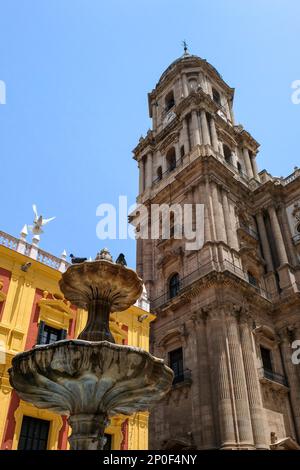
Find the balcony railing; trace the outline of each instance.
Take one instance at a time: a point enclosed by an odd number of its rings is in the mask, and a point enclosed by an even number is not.
[[[218,266],[218,263],[214,260],[213,260],[198,268],[183,278],[179,279],[178,283],[177,296],[171,295],[170,291],[166,291],[151,302],[151,310],[155,310],[161,307],[171,301],[174,301],[185,289],[187,287],[204,277],[211,272],[225,272],[227,271],[235,275],[246,282],[255,290],[257,294],[270,301],[271,296],[268,292],[263,289],[258,285],[254,285],[250,282],[248,273],[241,268],[226,260],[221,263],[221,266]]]
[[[261,368],[260,371],[260,376],[264,378],[272,381],[278,383],[287,387],[288,385],[286,378],[282,375],[274,372],[270,370],[263,368]]]
[[[23,241],[4,232],[0,231],[0,245],[4,246],[10,249],[21,253],[30,258],[35,259],[41,263],[46,265],[54,269],[59,270],[62,272],[70,265],[65,259],[57,257],[43,250],[38,247],[27,242]],[[21,252],[20,246],[24,247]]]

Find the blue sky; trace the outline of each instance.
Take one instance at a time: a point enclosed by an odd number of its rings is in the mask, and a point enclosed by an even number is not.
[[[65,249],[80,256],[94,256],[101,247],[108,246],[115,257],[123,250],[130,265],[135,266],[135,241],[100,241],[96,236],[96,207],[102,202],[115,204],[120,194],[127,195],[130,203],[134,203],[138,185],[138,172],[131,153],[141,134],[145,134],[150,125],[147,106],[147,93],[153,88],[164,69],[182,53],[181,41],[186,38],[191,53],[201,56],[217,68],[229,85],[236,88],[235,103],[235,118],[245,126],[262,145],[257,164],[278,176],[290,174],[299,162],[299,127],[300,107],[291,102],[291,83],[300,78],[299,62],[300,2],[296,0],[141,0],[25,0],[0,0],[0,79],[6,82],[7,104],[0,107],[1,218],[0,229],[17,236],[23,224],[32,222],[32,202],[36,203],[42,215],[58,217],[47,228],[41,240],[41,248],[58,255]]]

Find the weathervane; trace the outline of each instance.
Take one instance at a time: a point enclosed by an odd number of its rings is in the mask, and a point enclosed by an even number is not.
[[[188,46],[186,41],[184,39],[182,43],[184,50],[184,55],[188,54]]]
[[[39,216],[37,212],[37,208],[35,204],[32,206],[34,214],[35,215],[33,223],[34,225],[28,227],[33,234],[38,235],[43,233],[42,227],[48,223],[55,219],[55,217],[53,217],[46,219],[41,215]]]

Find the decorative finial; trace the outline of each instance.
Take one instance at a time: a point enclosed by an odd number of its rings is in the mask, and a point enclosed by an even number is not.
[[[25,241],[26,238],[28,234],[28,229],[26,224],[25,224],[20,233],[20,235],[21,239]]]
[[[188,51],[188,46],[186,41],[184,40],[182,43],[184,50],[184,55],[188,55],[189,54]]]
[[[102,260],[113,261],[112,257],[108,249],[107,248],[103,248],[98,254],[97,252],[96,260]]]

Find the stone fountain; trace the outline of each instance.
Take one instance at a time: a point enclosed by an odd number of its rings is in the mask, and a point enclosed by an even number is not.
[[[21,398],[40,408],[45,408],[62,415],[67,415],[72,431],[69,441],[71,450],[102,450],[105,443],[104,433],[111,416],[118,414],[130,415],[136,412],[148,410],[170,390],[174,373],[159,359],[139,348],[116,344],[109,328],[110,313],[125,310],[135,303],[142,293],[142,281],[134,271],[112,261],[107,251],[103,250],[96,260],[70,266],[60,279],[60,287],[66,299],[78,307],[88,310],[88,318],[86,326],[77,339],[60,341],[47,345],[36,346],[32,349],[19,354],[14,357],[10,371],[10,382]]]

